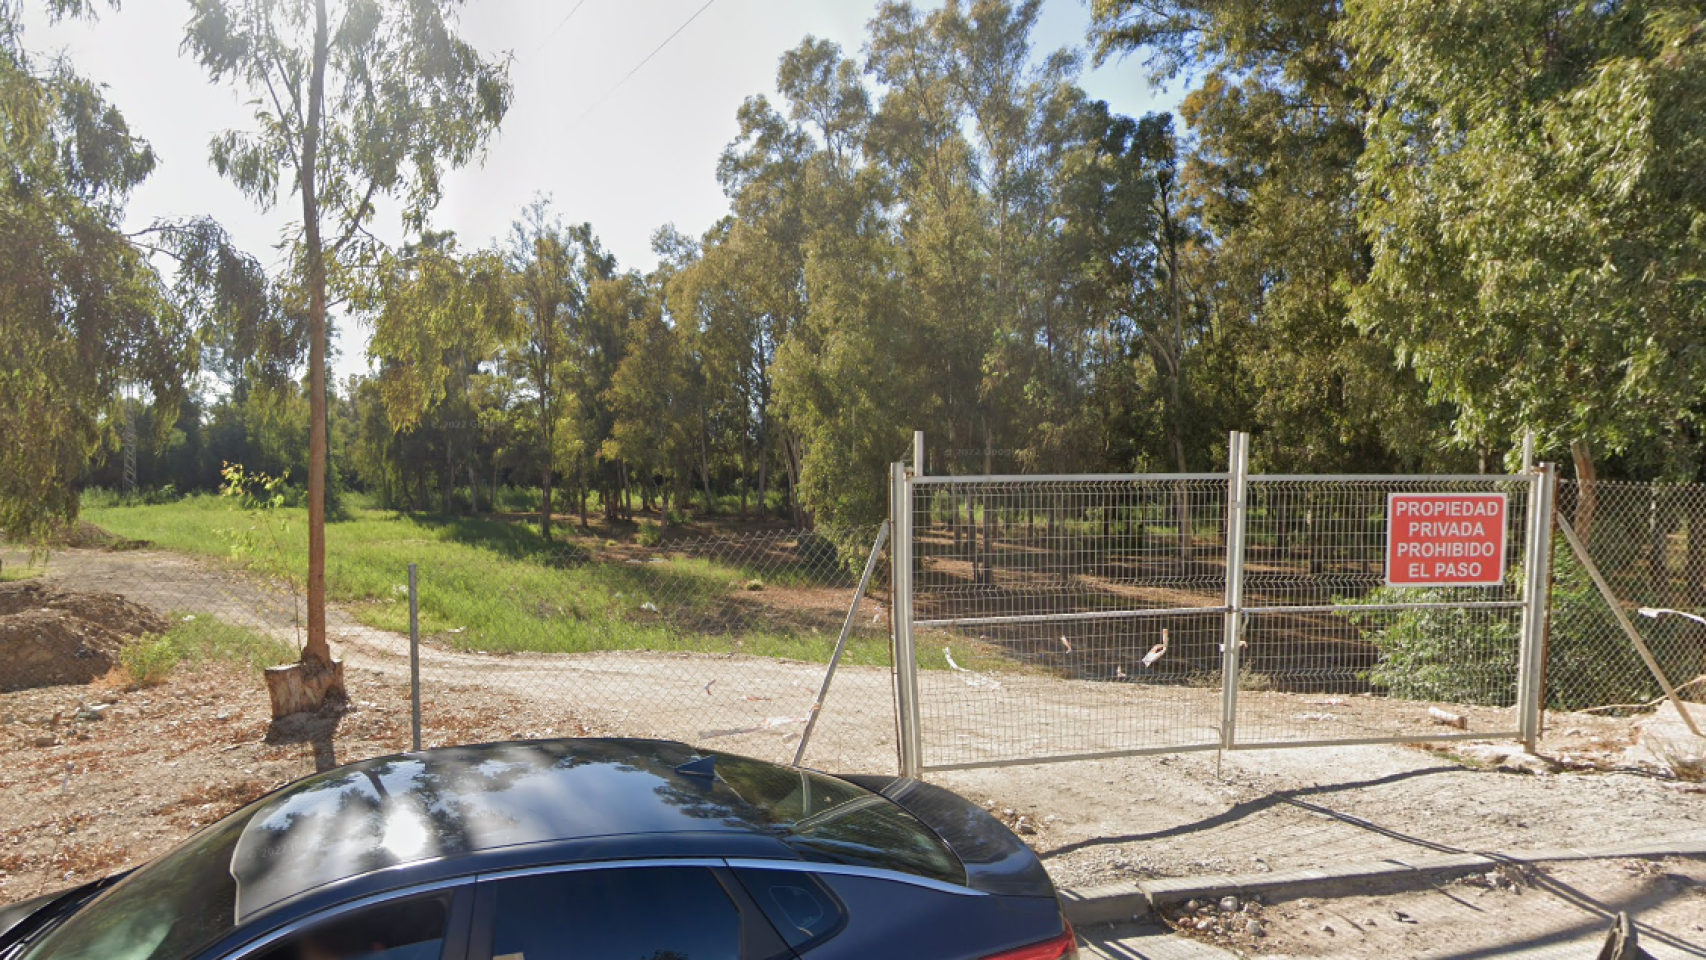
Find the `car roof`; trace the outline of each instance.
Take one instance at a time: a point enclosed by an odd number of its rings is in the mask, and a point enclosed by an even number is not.
[[[456,860],[531,845],[549,845],[549,860],[603,859],[658,847],[657,837],[692,838],[691,847],[712,855],[800,858],[783,842],[788,831],[762,803],[749,802],[718,774],[736,766],[863,790],[822,775],[728,755],[705,755],[674,741],[584,738],[500,743],[442,748],[357,762],[300,781],[256,802],[233,848],[230,873],[237,883],[237,917],[246,917],[317,887],[411,863]]]

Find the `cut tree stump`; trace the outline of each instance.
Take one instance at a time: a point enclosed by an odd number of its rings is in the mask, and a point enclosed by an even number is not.
[[[265,677],[271,702],[273,718],[277,719],[297,714],[318,712],[329,700],[342,701],[345,696],[343,664],[341,660],[332,660],[329,666],[315,661],[302,662],[266,668]]]

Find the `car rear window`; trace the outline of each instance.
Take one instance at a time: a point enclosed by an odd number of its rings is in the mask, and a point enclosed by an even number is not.
[[[778,837],[805,859],[890,869],[962,886],[966,881],[965,870],[956,856],[936,834],[900,806],[860,786],[828,776],[729,755],[717,755],[716,771],[724,782],[776,829]]]

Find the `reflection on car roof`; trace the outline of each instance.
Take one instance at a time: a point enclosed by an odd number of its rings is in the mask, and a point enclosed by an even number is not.
[[[750,796],[736,770],[762,766],[768,780],[817,784],[818,810],[870,794],[841,781],[719,754],[715,778],[674,769],[699,755],[685,744],[667,741],[568,739],[445,748],[360,762],[304,780],[263,801],[245,826],[232,854],[231,872],[237,883],[237,917],[243,917],[319,886],[404,863],[451,857],[515,845],[639,834],[758,833],[786,840],[794,833],[792,819],[765,798]]]

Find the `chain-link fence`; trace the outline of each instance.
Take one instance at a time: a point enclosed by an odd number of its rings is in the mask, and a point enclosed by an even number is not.
[[[256,668],[295,659],[299,654],[305,615],[301,593],[286,580],[254,574],[217,561],[150,549],[107,536],[82,539],[44,553],[0,545],[0,693],[61,684],[86,684],[117,671],[126,682],[150,682],[163,676],[181,662],[209,659],[238,662]],[[329,626],[334,644],[346,647],[369,629],[342,609],[330,611]]]
[[[1080,477],[903,477],[912,577],[905,605],[918,672],[919,767],[926,770],[1136,753],[1471,736],[1462,727],[1442,727],[1429,706],[1475,707],[1475,735],[1518,735],[1525,624],[1529,494],[1538,480],[1527,477],[1365,477],[1245,476],[1241,463],[1229,474]],[[1460,521],[1422,524],[1427,538],[1469,536],[1474,556],[1453,556],[1451,579],[1476,581],[1475,586],[1395,586],[1387,553],[1393,497],[1462,513]]]
[[[998,489],[924,477],[913,498],[916,645],[932,763],[976,761],[994,752],[1026,757],[1220,745],[1228,506],[1223,475],[1014,482]],[[794,759],[877,531],[874,527],[833,531],[772,531],[632,544],[582,538],[546,552],[517,540],[491,544],[476,562],[419,566],[424,712],[485,700],[516,704],[530,733],[665,736],[780,760]],[[1495,587],[1406,589],[1400,602],[1453,605],[1391,609],[1383,574],[1385,486],[1307,483],[1250,477],[1236,722],[1240,742],[1319,739],[1329,730],[1362,734],[1428,732],[1425,703],[1464,704],[1509,712],[1516,677],[1522,491],[1508,482],[1506,578]],[[102,540],[54,550],[44,565],[19,548],[1,552],[0,605],[0,689],[89,682],[115,668],[144,673],[205,654],[262,665],[294,658],[302,637],[303,600],[288,581],[219,561]],[[1689,699],[1706,699],[1706,625],[1688,616],[1706,613],[1706,486],[1561,482],[1557,501],[1673,684]],[[1552,710],[1651,705],[1663,691],[1563,538],[1555,541],[1544,702]],[[877,565],[803,760],[834,769],[887,769],[896,749],[886,550]],[[407,559],[400,554],[395,578],[329,610],[330,640],[345,658],[408,689]],[[1501,489],[1499,480],[1428,489]]]
[[[872,528],[770,532],[664,540],[648,545],[607,541],[514,558],[494,556],[489,564],[418,569],[424,710],[431,712],[435,688],[477,686],[518,696],[563,735],[591,733],[672,738],[782,762],[793,761],[844,627],[849,627],[838,667],[802,761],[824,769],[886,769],[895,762],[886,567],[875,571],[871,589],[848,626],[849,610],[878,531]]]
[[[543,736],[593,734],[674,738],[779,761],[794,761],[844,628],[843,654],[801,761],[827,769],[892,769],[895,754],[886,564],[879,556],[866,597],[850,625],[847,616],[879,528],[873,526],[835,530],[751,532],[635,543],[586,538],[542,548],[530,537],[491,542],[472,563],[417,565],[422,706],[430,747],[455,734],[431,734],[437,720],[483,702],[508,704],[517,714],[504,732]],[[186,660],[240,661],[253,669],[296,659],[304,635],[305,611],[301,588],[293,579],[219,559],[162,551],[104,536],[36,554],[22,548],[1,548],[0,623],[0,691],[93,682],[117,671],[122,683],[160,678]],[[386,582],[370,583],[372,568],[344,569],[334,552],[327,576],[337,600],[328,609],[328,636],[335,653],[392,696],[407,695],[410,673],[407,555]]]
[[[1559,484],[1558,511],[1570,524],[1679,695],[1698,702],[1706,698],[1706,624],[1694,619],[1706,613],[1706,485],[1568,481]],[[1592,581],[1570,544],[1561,538],[1555,545],[1547,667],[1547,705],[1564,710],[1625,706],[1634,709],[1654,703],[1663,691]]]

